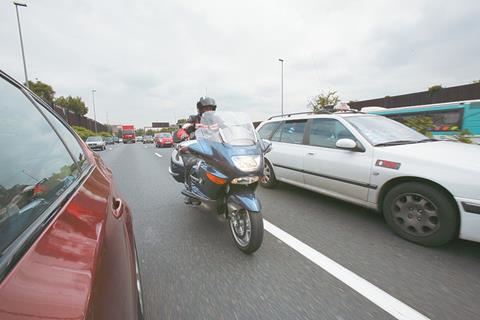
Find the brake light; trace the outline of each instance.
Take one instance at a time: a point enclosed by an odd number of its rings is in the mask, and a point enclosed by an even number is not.
[[[209,180],[216,184],[221,185],[222,185],[226,183],[226,179],[221,178],[214,175],[208,172],[207,171],[206,175]]]

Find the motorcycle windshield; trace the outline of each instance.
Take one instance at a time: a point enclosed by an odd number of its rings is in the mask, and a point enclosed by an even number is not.
[[[257,144],[257,136],[251,120],[247,114],[239,112],[219,111],[210,111],[204,113],[202,116],[200,125],[195,134],[198,139],[205,139],[217,142],[224,143],[234,146],[249,146]]]

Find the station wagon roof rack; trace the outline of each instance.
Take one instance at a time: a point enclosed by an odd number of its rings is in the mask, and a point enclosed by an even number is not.
[[[328,105],[317,111],[316,112],[312,111],[299,112],[273,116],[267,119],[270,120],[276,118],[288,118],[292,116],[299,115],[306,115],[325,114],[329,114],[344,113],[342,114],[348,113],[363,114],[365,113],[355,109],[340,110],[342,109],[338,110],[334,109],[334,105]]]
[[[274,118],[281,118],[285,117],[288,118],[292,116],[307,114],[305,115],[312,114],[330,114],[333,112],[326,110],[322,110],[318,112],[309,111],[305,112],[299,112],[286,114],[273,116],[267,119],[270,120]]]

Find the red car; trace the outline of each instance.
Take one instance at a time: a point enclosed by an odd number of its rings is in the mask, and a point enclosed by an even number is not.
[[[171,147],[173,144],[173,138],[171,133],[167,132],[161,132],[163,133],[159,133],[155,134],[155,146],[158,148],[162,147],[162,148],[166,146]]]
[[[50,107],[34,94],[0,70],[0,190],[0,319],[143,319],[143,307],[138,262],[130,209],[117,192],[113,184],[112,173],[104,164],[100,157],[92,152],[88,148],[67,124],[52,111]]]

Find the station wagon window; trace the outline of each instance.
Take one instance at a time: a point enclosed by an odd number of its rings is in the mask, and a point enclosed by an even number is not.
[[[0,118],[2,122],[0,129],[0,196],[0,255],[4,253],[6,248],[14,241],[77,179],[79,172],[77,165],[73,160],[66,148],[45,119],[21,90],[0,78]]]
[[[292,121],[287,121],[277,128],[274,135],[272,137],[271,141],[277,141],[286,143],[301,144],[303,141],[305,127],[307,120],[290,120]]]
[[[339,121],[335,119],[327,118],[320,118],[318,119],[313,119],[310,129],[309,136],[309,144],[315,146],[331,148],[336,148],[336,142],[341,139],[351,139],[357,142],[357,140],[349,130]]]
[[[281,122],[275,121],[277,122],[273,122],[267,123],[261,127],[258,131],[259,135],[262,139],[270,139],[273,133],[280,123]]]

